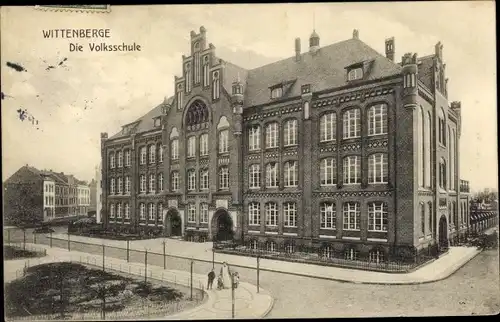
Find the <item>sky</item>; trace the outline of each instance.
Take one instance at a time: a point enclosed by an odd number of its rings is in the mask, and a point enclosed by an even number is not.
[[[341,3],[280,4],[111,6],[110,13],[59,12],[38,10],[33,7],[1,7],[1,89],[5,96],[2,102],[2,181],[26,164],[39,168],[74,174],[78,179],[90,181],[95,175],[95,167],[100,161],[100,132],[107,132],[110,136],[121,130],[121,125],[132,122],[173,94],[174,76],[181,76],[181,56],[189,53],[190,30],[198,32],[201,25],[206,28],[208,41],[214,44],[217,56],[245,68],[253,68],[294,55],[294,39],[300,36],[303,51],[307,50],[308,38],[314,28],[321,38],[319,45],[323,46],[351,38],[353,29],[359,29],[359,38],[382,54],[386,37],[395,37],[396,61],[406,52],[414,52],[421,56],[432,54],[437,41],[442,41],[448,83],[449,101],[462,101],[462,131],[460,141],[460,177],[471,182],[471,189],[498,188],[497,141],[495,5],[493,1],[457,2]],[[44,39],[42,29],[110,28],[110,38],[103,40],[109,44],[140,44],[141,52],[89,52],[87,43],[102,43],[102,39]],[[70,52],[69,43],[78,43],[85,46],[85,52]],[[20,120],[18,111],[25,111],[36,121]],[[19,71],[7,66],[7,62],[19,64],[26,70]]]

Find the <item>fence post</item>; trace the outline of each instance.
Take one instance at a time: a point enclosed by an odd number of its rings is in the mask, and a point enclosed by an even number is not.
[[[52,230],[50,233],[50,246],[52,249]]]
[[[67,240],[68,244],[68,251],[70,251],[70,233],[69,232],[67,233],[68,237],[68,242]]]
[[[127,240],[127,262],[129,262],[129,240]]]
[[[147,282],[147,258],[148,252],[146,248],[145,253],[145,282]]]
[[[194,262],[192,258],[191,260],[190,267],[190,299],[192,302],[193,298],[193,266]]]
[[[26,230],[27,229],[23,228],[23,249],[26,250]]]
[[[102,263],[103,267],[103,271],[105,271],[105,246],[103,243],[102,248],[102,252],[103,256],[102,260],[103,264]]]
[[[260,268],[260,256],[261,255],[257,254],[257,293],[259,293],[260,289],[259,284],[260,280],[259,282]]]
[[[164,271],[166,268],[166,240],[164,240],[163,243],[163,261]]]

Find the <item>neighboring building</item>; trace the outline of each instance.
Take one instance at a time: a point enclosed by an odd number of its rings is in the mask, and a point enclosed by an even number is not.
[[[340,252],[351,260],[362,254],[378,261],[395,249],[411,247],[423,249],[436,244],[446,248],[451,237],[466,231],[468,213],[461,204],[466,198],[460,189],[459,144],[461,132],[461,102],[449,102],[442,44],[437,43],[434,54],[419,58],[416,54],[405,54],[400,63],[395,62],[395,38],[385,39],[385,57],[359,39],[358,30],[353,31],[353,38],[321,48],[318,33],[313,32],[309,40],[309,52],[301,52],[300,38],[295,41],[295,56],[250,71],[216,57],[215,47],[207,42],[206,31],[202,26],[199,33],[191,32],[191,52],[182,60],[183,76],[175,78],[175,95],[157,106],[135,122],[124,125],[120,132],[108,138],[107,133],[101,133],[103,208],[103,220],[106,226],[135,232],[161,228],[166,236],[181,235],[190,240],[223,239],[233,237],[253,247],[262,246],[271,251],[281,245],[292,253],[298,245],[319,247],[327,257]]]
[[[84,181],[78,181],[77,179],[77,215],[87,215],[89,211],[90,205],[90,188],[88,184]]]
[[[99,164],[96,168],[96,188],[94,196],[95,200],[96,208],[96,222],[101,224],[102,220],[102,183],[101,176],[102,178],[101,169],[101,165]]]
[[[94,179],[93,178],[89,185],[90,191],[90,199],[89,214],[95,215],[97,208],[97,198],[96,194],[97,192],[97,186],[98,184],[96,180]]]

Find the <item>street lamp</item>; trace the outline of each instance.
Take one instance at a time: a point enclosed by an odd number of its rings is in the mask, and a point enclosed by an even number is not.
[[[163,261],[164,271],[166,268],[166,239],[163,239]]]
[[[147,248],[145,248],[145,282],[147,282],[147,258],[148,252]]]

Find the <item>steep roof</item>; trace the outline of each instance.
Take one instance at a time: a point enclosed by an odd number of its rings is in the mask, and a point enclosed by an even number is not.
[[[141,133],[149,131],[154,128],[154,119],[162,115],[162,108],[165,104],[169,105],[173,102],[174,96],[172,96],[157,106],[135,121],[128,124],[134,124],[135,128],[134,133]],[[130,134],[122,130],[121,131],[110,137],[110,139],[114,139],[124,137],[126,137]]]
[[[346,72],[345,68],[353,64],[372,61],[371,67],[365,80],[370,80],[382,78],[398,74],[402,70],[399,66],[358,39],[350,39],[323,47],[313,54],[309,52],[302,53],[300,61],[296,61],[295,56],[270,64],[250,70],[248,74],[245,95],[245,105],[250,106],[264,104],[271,101],[269,88],[282,82],[297,80],[288,91],[287,97],[300,96],[301,86],[305,84],[311,84],[313,91],[320,91],[347,85]]]

